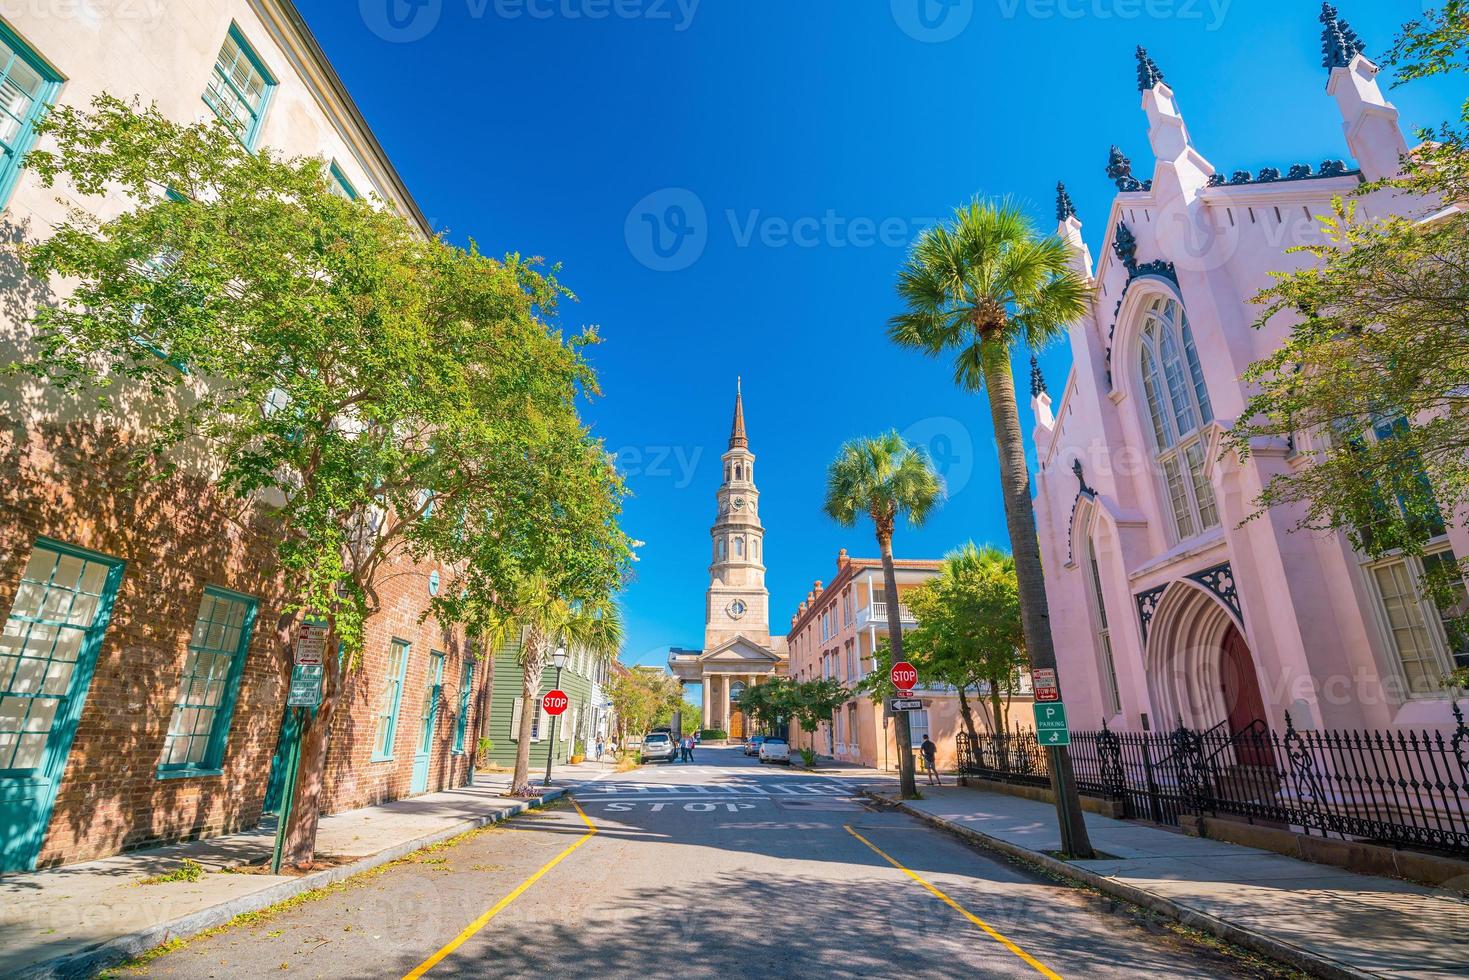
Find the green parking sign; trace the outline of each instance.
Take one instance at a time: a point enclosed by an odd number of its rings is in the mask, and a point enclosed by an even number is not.
[[[1070,745],[1070,739],[1064,704],[1060,702],[1038,702],[1033,705],[1035,718],[1035,726],[1038,744],[1044,747]]]

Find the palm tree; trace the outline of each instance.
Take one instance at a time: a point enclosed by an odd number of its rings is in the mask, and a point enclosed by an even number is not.
[[[1085,313],[1089,287],[1071,268],[1069,246],[1057,236],[1041,236],[1018,206],[1009,201],[975,200],[956,209],[952,220],[927,229],[919,238],[899,274],[898,293],[907,309],[889,320],[889,336],[896,344],[935,356],[954,354],[954,382],[967,391],[987,393],[998,448],[1006,521],[1015,560],[1026,646],[1033,667],[1054,668],[1056,663],[1011,365],[1011,351],[1022,343],[1039,350]],[[1075,857],[1092,855],[1067,751],[1062,747],[1051,749],[1051,772],[1064,850]]]
[[[863,514],[873,521],[882,561],[890,643],[894,664],[902,660],[902,628],[891,542],[898,517],[905,515],[912,526],[921,526],[943,495],[942,482],[923,449],[909,446],[895,430],[874,437],[854,439],[844,444],[829,468],[825,512],[843,527],[852,527]],[[896,727],[901,795],[906,798],[916,797],[916,786],[907,713],[898,711]]]
[[[502,642],[518,631],[524,636],[516,658],[523,674],[522,701],[515,766],[507,796],[535,796],[538,792],[532,787],[529,770],[533,725],[539,703],[542,675],[557,645],[585,650],[598,660],[614,659],[622,647],[623,625],[619,607],[612,601],[593,603],[570,601],[560,594],[545,575],[537,573],[527,576],[516,585],[513,617],[506,617],[492,642]]]

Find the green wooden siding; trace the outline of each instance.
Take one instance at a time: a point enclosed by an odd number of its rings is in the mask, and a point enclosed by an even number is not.
[[[488,727],[480,729],[494,744],[486,759],[499,765],[513,766],[518,746],[511,728],[514,717],[514,702],[522,694],[523,672],[516,659],[521,648],[518,637],[495,652]],[[561,688],[569,696],[570,705],[557,724],[555,765],[567,762],[576,740],[562,738],[563,727],[575,718],[584,719],[583,726],[590,726],[592,681],[587,674],[591,668],[583,663],[581,658],[573,658],[567,669],[563,670]],[[544,769],[551,744],[549,725],[531,745],[531,767]],[[555,688],[555,669],[549,666],[543,673],[536,709],[541,695]]]

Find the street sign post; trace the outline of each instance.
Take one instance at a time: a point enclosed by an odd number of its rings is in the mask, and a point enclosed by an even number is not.
[[[1064,704],[1060,702],[1038,703],[1033,704],[1038,744],[1044,747],[1070,746],[1069,732]]]
[[[324,669],[322,665],[307,665],[297,664],[293,668],[288,698],[288,707],[315,707],[321,704],[323,688]]]
[[[1032,671],[1032,678],[1034,702],[1059,702],[1061,698],[1057,681],[1055,669],[1047,668],[1037,668]]]
[[[308,621],[301,624],[298,630],[294,653],[294,663],[299,666],[322,666],[324,659],[328,628],[325,623]]]
[[[918,674],[912,664],[905,661],[900,661],[892,666],[890,673],[890,678],[895,688],[903,694],[909,691],[917,684]]]
[[[920,698],[906,698],[898,697],[888,699],[889,709],[894,712],[916,711],[923,709],[923,700]]]
[[[543,707],[548,715],[555,716],[564,713],[569,705],[569,697],[562,691],[558,689],[547,692],[543,698]]]

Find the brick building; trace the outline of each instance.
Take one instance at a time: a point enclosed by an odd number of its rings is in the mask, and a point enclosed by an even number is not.
[[[61,392],[10,378],[0,390],[0,442],[5,478],[0,481],[0,606],[7,614],[0,649],[0,872],[74,862],[160,841],[210,835],[253,825],[278,793],[288,667],[277,628],[283,605],[269,526],[231,521],[232,508],[212,487],[205,453],[165,481],[133,489],[124,479],[128,456],[143,428],[122,389],[110,414]],[[7,8],[0,22],[0,215],[8,241],[43,237],[65,213],[65,189],[45,190],[20,165],[47,104],[85,105],[98,93],[141,98],[180,122],[219,115],[237,122],[242,142],[329,160],[343,194],[371,194],[431,230],[294,7],[285,0],[164,0],[148,5],[108,5],[100,18],[81,6]],[[419,619],[443,572],[431,565],[398,566],[383,594],[383,611],[368,624],[365,651],[349,671],[328,757],[326,808],[337,810],[461,784],[469,777],[489,671],[453,632]],[[52,298],[52,285],[27,280],[7,257],[0,288],[0,363],[34,356],[26,325],[30,310]]]

